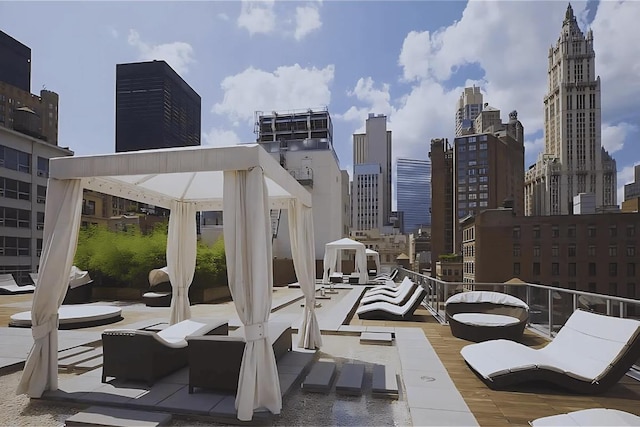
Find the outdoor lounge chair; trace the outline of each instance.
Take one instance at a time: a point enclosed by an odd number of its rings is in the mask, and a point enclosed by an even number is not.
[[[630,413],[613,409],[597,408],[593,408],[540,418],[528,423],[533,427],[560,427],[581,426],[585,427],[608,426],[640,426],[640,417]]]
[[[503,389],[513,385],[530,381],[540,381],[549,382],[577,393],[591,394],[602,392],[616,383],[640,357],[640,321],[613,317],[577,310],[570,316],[553,341],[543,348],[536,350],[510,340],[494,340],[465,346],[460,353],[470,368],[492,389]]]
[[[389,280],[394,281],[398,274],[399,270],[397,268],[393,270],[388,274],[383,273],[371,279],[370,278],[370,282],[377,282],[384,283]]]
[[[522,337],[529,315],[529,309],[527,304],[519,299],[508,294],[486,291],[460,292],[450,297],[445,303],[445,314],[453,335],[459,338],[471,341],[478,342],[496,339],[508,339],[516,341]]]
[[[16,283],[12,274],[0,274],[0,295],[15,295],[20,294],[31,293],[35,291],[35,287],[31,285],[27,285],[21,286]]]
[[[363,305],[378,302],[386,302],[398,305],[403,305],[412,295],[418,285],[407,278],[398,288],[397,292],[389,291],[385,292],[381,291],[370,295],[365,295],[361,300],[361,305]]]
[[[154,269],[149,272],[148,279],[151,287],[154,287],[154,291],[146,292],[142,295],[142,299],[146,306],[151,307],[170,307],[172,298],[172,289],[168,273],[168,267],[162,267],[164,268]]]
[[[405,277],[402,282],[398,285],[392,282],[392,284],[382,285],[376,286],[369,290],[365,292],[364,297],[367,297],[377,295],[385,295],[389,296],[394,297],[401,293],[405,291],[406,288],[413,286],[413,281],[407,277]]]
[[[91,302],[92,293],[92,289],[91,285],[93,281],[90,276],[88,271],[83,271],[74,265],[71,269],[69,279],[69,285],[62,304],[64,305],[73,304],[83,304]],[[38,280],[38,273],[28,273],[35,286],[37,286]]]
[[[237,389],[241,364],[245,346],[243,326],[227,336],[192,336],[188,338],[189,388],[189,393],[193,393],[195,387],[236,393]],[[292,332],[290,323],[274,322],[268,322],[268,337],[273,347],[276,361],[292,350]]]
[[[356,312],[360,319],[379,320],[409,320],[415,311],[420,305],[426,296],[426,291],[419,285],[414,291],[411,298],[402,305],[398,305],[385,302],[376,302],[360,306]]]
[[[186,339],[190,336],[198,336],[208,334],[226,335],[228,331],[228,322],[219,320],[215,321],[198,321],[190,319],[174,324],[159,332],[155,332],[143,330],[109,329],[102,332],[103,354],[103,365],[102,382],[106,382],[106,377],[113,377],[124,380],[145,382],[150,385],[159,379],[187,365],[188,355]]]

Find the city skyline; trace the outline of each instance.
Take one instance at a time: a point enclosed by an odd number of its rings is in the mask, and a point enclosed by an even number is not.
[[[68,146],[80,155],[112,152],[115,138],[114,88],[116,63],[163,58],[203,97],[202,145],[232,144],[253,141],[253,112],[328,106],[334,120],[336,150],[342,167],[351,171],[351,134],[361,131],[368,112],[387,114],[394,137],[394,157],[426,159],[431,138],[453,138],[455,128],[452,118],[463,87],[475,84],[481,87],[485,102],[502,110],[505,122],[507,112],[517,109],[526,131],[526,167],[532,164],[543,146],[543,101],[547,79],[547,50],[557,39],[567,2],[371,2],[364,8],[356,2],[223,2],[178,4],[169,2],[89,3],[31,3],[5,2],[0,5],[0,25],[3,30],[32,49],[32,92],[44,86],[60,94],[60,146]],[[625,184],[633,179],[633,165],[640,162],[640,149],[632,143],[639,135],[637,105],[640,88],[633,71],[640,63],[639,47],[627,41],[640,31],[632,20],[640,11],[638,2],[571,2],[582,29],[592,28],[597,59],[596,72],[602,79],[602,141],[618,163],[618,203]],[[22,24],[26,16],[34,26],[48,29],[46,38]],[[74,16],[74,26],[67,25],[68,16]]]

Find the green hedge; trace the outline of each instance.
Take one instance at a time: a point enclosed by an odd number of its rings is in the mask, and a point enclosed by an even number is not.
[[[160,223],[149,234],[142,234],[137,227],[128,227],[126,231],[113,232],[102,226],[92,226],[80,230],[75,260],[75,265],[84,270],[88,270],[98,285],[143,288],[149,287],[148,274],[152,269],[166,267],[167,223]],[[192,286],[198,288],[204,288],[227,285],[225,251],[222,237],[212,247],[198,241],[196,269]]]

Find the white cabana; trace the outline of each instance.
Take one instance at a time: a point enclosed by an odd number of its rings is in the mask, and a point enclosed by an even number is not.
[[[222,210],[225,221],[224,231],[229,284],[239,317],[245,326],[247,344],[243,357],[236,401],[239,420],[251,421],[254,409],[263,407],[279,414],[282,405],[275,359],[266,334],[272,296],[272,269],[269,209],[289,209],[292,201],[304,211],[311,207],[311,195],[257,143],[227,147],[190,147],[88,156],[50,159],[50,174],[46,203],[43,247],[39,271],[40,280],[34,295],[32,310],[32,332],[34,344],[27,360],[17,393],[39,398],[45,390],[56,390],[58,382],[57,351],[58,310],[64,297],[76,248],[80,223],[83,188],[171,209],[167,246],[167,271],[173,290],[171,321],[189,317],[188,287],[192,279],[195,265],[196,238],[195,211]],[[312,234],[293,238],[299,242],[296,255],[310,264],[314,263]],[[313,228],[310,215],[303,215],[293,232]],[[298,271],[302,262],[296,262],[298,278],[309,276],[308,268]],[[310,287],[307,279],[300,281],[301,287]],[[313,322],[313,314],[305,318],[305,322]],[[304,289],[305,294],[316,291]]]
[[[373,258],[376,268],[376,275],[380,275],[380,257],[378,252],[374,250],[366,248],[366,254],[367,258]]]
[[[359,277],[359,284],[366,284],[368,281],[368,275],[366,259],[366,248],[364,244],[347,238],[344,238],[325,244],[325,253],[323,265],[323,283],[328,283],[330,275],[336,272],[341,272],[341,251],[348,250],[355,251],[355,261],[354,268]]]

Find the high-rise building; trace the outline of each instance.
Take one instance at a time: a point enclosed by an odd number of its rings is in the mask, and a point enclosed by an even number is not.
[[[398,158],[396,168],[397,166],[397,210],[403,213],[403,228],[405,234],[417,233],[419,228],[424,227],[430,227],[431,223],[431,161],[418,159]]]
[[[592,29],[585,36],[580,29],[570,4],[566,12],[560,36],[555,46],[549,49],[548,92],[544,99],[544,128],[545,146],[536,163],[528,169],[525,179],[525,215],[564,215],[573,213],[573,197],[581,193],[594,193],[598,212],[617,209],[616,180],[616,162],[601,145],[601,99],[600,76],[596,77]]]
[[[454,250],[453,240],[454,214],[454,179],[453,148],[447,139],[431,139],[431,148],[429,154],[432,166],[431,189],[432,193],[431,200],[432,205],[431,220],[431,269],[432,277],[435,273],[435,267],[440,255],[452,254]]]
[[[333,130],[331,118],[328,110],[324,108],[274,112],[267,114],[256,112],[255,129],[258,143],[268,152],[301,184],[311,193],[312,198],[316,259],[323,259],[326,243],[337,240],[348,235],[346,224],[349,201],[348,194],[348,174],[341,169],[332,142]],[[280,258],[291,258],[291,249],[288,231],[287,210],[272,210],[273,256]]]
[[[634,181],[630,183],[624,184],[624,200],[626,201],[635,198],[640,197],[640,164],[634,166]]]
[[[455,136],[461,136],[472,132],[473,124],[474,121],[483,108],[483,97],[479,87],[474,86],[465,88],[458,101],[456,113],[456,125]]]
[[[58,95],[54,92],[42,89],[39,96],[30,93],[31,55],[31,49],[4,33],[0,31],[0,127],[11,129],[57,146],[58,134]]]
[[[25,92],[30,92],[31,64],[31,49],[0,30],[0,80]]]
[[[121,64],[116,65],[116,152],[121,152],[187,146],[198,146],[201,142],[201,97],[164,61],[155,61]]]
[[[392,201],[391,197],[392,163],[392,133],[387,128],[387,116],[380,114],[369,114],[366,123],[364,134],[353,134],[354,183],[357,169],[361,170],[364,180],[372,179],[371,174],[375,168],[371,166],[357,168],[358,165],[370,165],[379,164],[381,177],[375,179],[381,189],[381,196],[377,201],[376,211],[377,215],[375,221],[371,218],[359,218],[358,215],[370,215],[369,207],[358,205],[358,200],[368,200],[368,198],[359,196],[359,190],[366,188],[353,185],[352,198],[352,209],[353,213],[352,226],[354,230],[367,230],[358,227],[368,224],[377,224],[381,227],[390,221]]]

